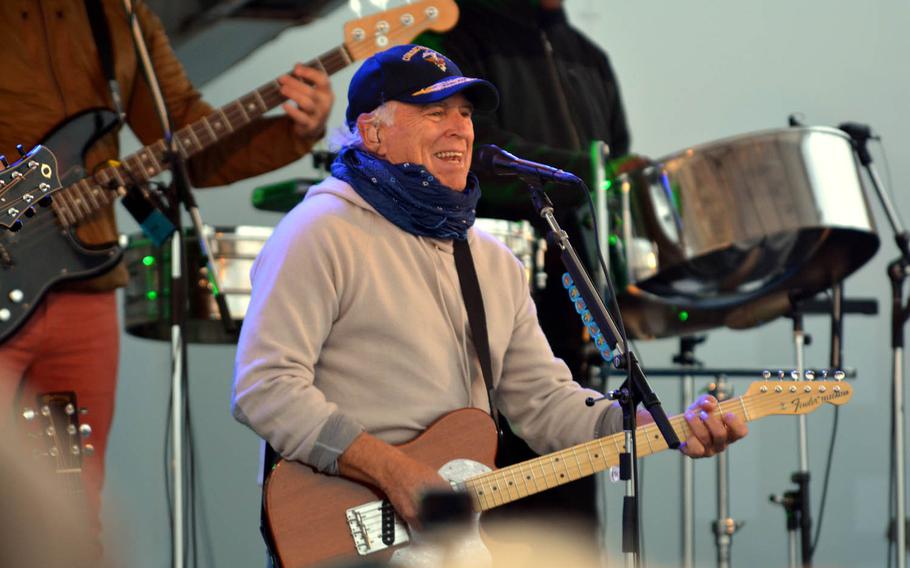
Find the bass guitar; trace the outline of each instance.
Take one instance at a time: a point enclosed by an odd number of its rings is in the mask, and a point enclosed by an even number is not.
[[[118,126],[117,114],[107,109],[90,109],[69,119],[50,133],[42,143],[54,151],[61,164],[60,183],[50,207],[52,214],[43,214],[27,221],[35,211],[31,206],[11,206],[7,188],[0,184],[0,230],[0,251],[0,344],[22,326],[51,286],[61,281],[95,276],[113,268],[120,260],[123,251],[116,245],[93,247],[80,242],[73,231],[76,225],[101,211],[119,198],[128,184],[143,183],[166,169],[166,144],[160,140],[122,159],[120,165],[103,167],[89,177],[84,166],[85,154],[97,140]],[[458,21],[458,9],[453,0],[422,0],[349,22],[344,25],[344,43],[305,64],[332,74],[357,61],[393,46],[406,43],[424,31],[447,31]],[[280,86],[275,79],[174,133],[179,154],[186,159],[211,146],[257,119],[286,100],[280,93]]]
[[[375,488],[340,477],[321,474],[298,462],[281,460],[274,467],[264,485],[264,514],[272,553],[283,568],[302,568],[334,562],[343,564],[359,557],[385,563],[394,553],[403,552],[410,539],[406,526],[394,515],[383,495]],[[457,489],[466,492],[478,513],[616,466],[624,449],[624,433],[618,433],[498,470],[493,470],[497,439],[495,427],[489,415],[479,409],[460,409],[443,416],[415,439],[398,447],[407,455],[434,468]],[[744,396],[721,402],[716,413],[732,413],[747,422],[771,415],[797,415],[812,412],[826,403],[842,405],[852,397],[852,386],[842,381],[759,381],[752,384]],[[664,451],[667,447],[655,424],[650,424],[636,429],[637,453],[641,457]],[[669,420],[680,439],[685,440],[691,432],[682,414]]]

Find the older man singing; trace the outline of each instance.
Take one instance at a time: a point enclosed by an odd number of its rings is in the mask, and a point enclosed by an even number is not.
[[[524,270],[509,248],[472,226],[481,188],[470,170],[473,140],[472,110],[496,108],[498,96],[495,86],[481,79],[465,77],[451,60],[427,48],[405,44],[370,57],[351,80],[346,121],[356,140],[342,149],[329,178],[309,191],[305,200],[282,220],[254,264],[252,298],[239,342],[233,400],[234,415],[264,438],[287,460],[297,460],[327,474],[345,476],[380,488],[406,522],[415,522],[420,493],[432,486],[447,486],[434,469],[404,454],[394,446],[413,439],[442,415],[462,407],[497,408],[521,437],[538,452],[549,452],[621,430],[621,412],[616,406],[588,408],[583,401],[599,393],[579,387],[562,361],[554,357],[539,326]],[[718,416],[716,400],[703,396],[686,413],[691,432],[683,451],[694,457],[712,455],[747,433],[746,423],[732,415]],[[472,260],[481,293],[493,388],[489,397],[477,348],[460,283],[466,277],[459,253]]]

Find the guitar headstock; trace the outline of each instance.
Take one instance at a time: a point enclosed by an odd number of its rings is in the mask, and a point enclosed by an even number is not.
[[[35,205],[50,206],[51,194],[60,188],[60,183],[56,158],[48,148],[38,145],[27,153],[19,147],[21,158],[14,163],[7,165],[4,158],[4,168],[0,173],[0,228],[16,231],[22,227],[22,216],[31,217],[36,213]]]
[[[845,374],[841,371],[835,371],[832,379],[810,380],[785,380],[781,378],[771,379],[771,373],[765,372],[766,380],[753,382],[742,398],[751,419],[769,415],[798,415],[811,413],[825,404],[840,405],[844,404],[852,398],[853,392],[852,385],[843,380]]]
[[[80,410],[77,405],[76,394],[71,391],[39,394],[36,398],[37,409],[25,408],[22,413],[24,420],[33,427],[31,437],[41,439],[34,451],[37,457],[49,460],[57,474],[76,474],[81,473],[83,455],[93,455],[94,447],[84,441],[91,433],[91,428],[88,424],[80,423]]]
[[[459,10],[454,0],[422,0],[347,22],[344,27],[344,46],[354,60],[366,59],[374,54],[394,46],[408,43],[421,33],[428,30],[442,32],[451,29],[458,20]]]

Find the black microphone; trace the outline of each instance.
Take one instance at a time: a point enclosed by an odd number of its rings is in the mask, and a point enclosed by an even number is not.
[[[541,181],[548,181],[566,184],[581,184],[581,179],[571,173],[546,165],[519,158],[508,152],[494,145],[482,145],[476,150],[475,172],[488,175],[506,175],[531,176]]]

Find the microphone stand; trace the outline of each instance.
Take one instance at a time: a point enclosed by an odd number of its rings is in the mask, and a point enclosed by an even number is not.
[[[681,444],[665,413],[658,398],[652,390],[634,353],[629,350],[623,335],[595,289],[565,231],[561,229],[555,218],[553,204],[542,188],[543,176],[520,172],[519,176],[527,184],[534,208],[547,225],[549,243],[558,247],[562,261],[592,316],[607,341],[609,348],[620,352],[613,360],[614,368],[627,370],[627,378],[619,389],[600,399],[590,399],[585,403],[591,406],[598,400],[617,400],[622,408],[625,437],[624,451],[620,456],[620,478],[626,481],[626,492],[623,503],[623,542],[622,549],[625,554],[627,568],[637,568],[640,558],[640,547],[637,491],[636,444],[635,433],[637,404],[642,403],[651,415],[668,446],[676,450]]]
[[[171,241],[171,414],[170,428],[173,460],[172,533],[172,567],[183,568],[185,560],[185,544],[184,525],[186,518],[186,504],[190,499],[192,488],[184,497],[184,480],[188,475],[188,469],[184,466],[186,433],[185,428],[189,422],[187,401],[184,395],[187,385],[187,351],[185,343],[187,280],[184,275],[185,264],[183,238],[179,206],[181,202],[189,214],[208,265],[208,273],[222,322],[227,332],[235,332],[236,328],[221,290],[218,274],[197,205],[193,197],[184,158],[174,136],[169,114],[143,34],[131,0],[121,0],[127,16],[139,64],[149,84],[154,107],[162,128],[166,150],[165,154],[172,173],[173,199],[170,205],[171,220],[176,228]]]
[[[906,514],[904,437],[905,421],[903,383],[904,328],[910,316],[910,300],[904,304],[904,285],[910,272],[910,233],[904,228],[872,162],[872,158],[867,146],[868,140],[873,137],[869,126],[853,123],[846,123],[838,126],[851,137],[854,151],[866,171],[890,224],[900,256],[888,265],[887,270],[892,292],[892,404],[894,437],[892,451],[894,462],[896,513],[894,528],[897,563],[897,568],[907,568],[907,537],[905,525]]]

